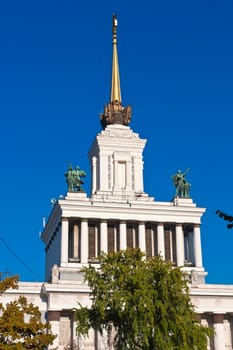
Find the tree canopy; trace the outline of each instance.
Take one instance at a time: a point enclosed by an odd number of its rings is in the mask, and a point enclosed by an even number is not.
[[[219,210],[217,210],[216,213],[219,217],[224,219],[225,221],[230,222],[227,224],[227,228],[229,229],[232,229],[233,227],[233,216],[225,213]]]
[[[93,305],[89,308],[81,306],[76,310],[77,332],[81,335],[87,335],[90,327],[102,334],[114,335],[114,343],[115,349],[120,350],[132,349],[137,350],[188,350],[192,349],[203,350],[207,348],[207,336],[212,335],[212,329],[202,326],[197,319],[189,295],[187,281],[179,268],[173,268],[171,264],[158,256],[148,260],[139,249],[135,249],[100,255],[100,267],[97,269],[91,265],[83,269],[85,280],[90,287],[90,295]]]
[[[28,303],[26,298],[24,296],[20,296],[19,298],[4,305],[0,302],[0,350],[18,350],[31,349],[42,350],[53,342],[55,336],[51,334],[50,326],[47,322],[43,323],[41,319],[41,314],[38,307],[33,305],[32,303]],[[10,288],[18,288],[18,280],[17,276],[7,278],[0,282],[0,295]]]

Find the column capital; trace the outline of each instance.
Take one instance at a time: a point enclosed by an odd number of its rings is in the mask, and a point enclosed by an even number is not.
[[[195,223],[194,226],[194,228],[200,228],[200,223]]]
[[[60,311],[50,310],[48,312],[48,320],[49,322],[54,321],[59,321],[60,317]]]
[[[213,323],[223,323],[224,319],[224,314],[213,314],[212,319],[213,319]]]
[[[66,217],[62,217],[61,220],[61,222],[67,222],[68,220],[68,218]]]
[[[164,229],[164,225],[166,225],[162,222],[158,222],[156,225],[157,227],[162,228]]]

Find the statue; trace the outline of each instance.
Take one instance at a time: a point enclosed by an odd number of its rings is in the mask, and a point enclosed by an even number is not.
[[[66,179],[68,186],[68,192],[83,192],[82,186],[84,182],[83,182],[81,178],[86,176],[86,173],[77,166],[76,165],[76,169],[73,169],[73,168],[70,162],[69,161],[68,170],[65,174]]]
[[[190,190],[191,184],[186,181],[185,177],[188,173],[190,169],[189,168],[183,173],[182,174],[181,170],[178,170],[176,174],[172,176],[173,181],[174,185],[176,188],[176,196],[182,198],[190,198]]]

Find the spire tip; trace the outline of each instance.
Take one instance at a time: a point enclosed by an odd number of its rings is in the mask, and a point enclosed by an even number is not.
[[[118,61],[117,44],[117,29],[118,23],[116,14],[112,14],[112,22],[113,44],[113,49],[112,70],[111,93],[110,99],[110,103],[104,107],[104,112],[101,116],[101,122],[103,127],[109,124],[117,124],[128,125],[130,121],[131,117],[131,106],[125,107],[122,106],[121,91],[120,82],[119,65]]]

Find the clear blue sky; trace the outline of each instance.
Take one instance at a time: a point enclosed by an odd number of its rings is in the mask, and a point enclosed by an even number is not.
[[[144,169],[145,191],[160,201],[170,201],[174,194],[171,176],[179,169],[192,168],[188,178],[192,185],[191,192],[193,200],[200,206],[207,208],[202,227],[203,258],[205,267],[209,273],[207,281],[212,283],[233,283],[232,261],[233,239],[233,230],[227,230],[224,222],[215,215],[215,210],[220,209],[233,214],[233,169],[232,160],[233,140],[232,136],[233,116],[233,0],[194,0],[135,1],[130,0],[68,1],[27,1],[9,0],[0,2],[0,114],[1,118],[0,137],[0,185],[1,189],[0,216],[0,270],[19,274],[22,280],[44,280],[44,248],[39,236],[42,229],[42,217],[48,217],[51,209],[50,199],[66,193],[65,173],[68,160],[84,169],[88,174],[85,187],[89,193],[90,172],[87,153],[96,134],[101,130],[99,114],[109,99],[112,49],[111,38],[112,13],[116,12],[119,20],[118,45],[123,103],[133,106],[132,129],[148,140],[144,154]],[[34,272],[29,271],[25,264]]]

